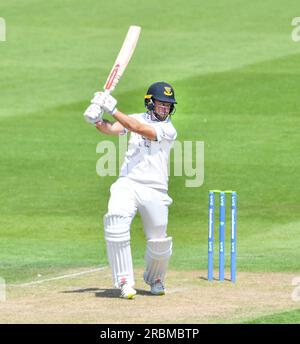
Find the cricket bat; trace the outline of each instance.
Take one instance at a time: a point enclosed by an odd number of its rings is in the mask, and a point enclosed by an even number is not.
[[[117,85],[127,66],[132,56],[138,41],[141,30],[141,27],[137,26],[130,26],[122,46],[109,75],[104,86],[105,93],[110,93],[114,90]]]

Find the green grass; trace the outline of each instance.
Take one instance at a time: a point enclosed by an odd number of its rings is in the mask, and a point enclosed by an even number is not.
[[[250,320],[244,323],[253,324],[300,324],[300,309],[296,310],[278,313],[273,314],[253,319]]]
[[[104,82],[130,24],[140,24],[143,30],[137,50],[115,93],[121,110],[127,113],[143,111],[143,95],[153,81],[166,80],[174,85],[179,106],[173,120],[178,132],[178,140],[205,141],[205,183],[199,188],[185,188],[185,181],[188,177],[171,177],[169,194],[175,201],[170,209],[169,232],[174,238],[174,252],[170,268],[189,269],[205,269],[207,260],[207,190],[212,189],[234,189],[238,191],[238,269],[246,271],[300,271],[300,242],[298,234],[300,227],[299,146],[300,104],[299,91],[300,75],[299,68],[300,44],[291,40],[291,21],[298,13],[298,1],[260,1],[250,2],[233,0],[222,2],[186,1],[183,9],[181,1],[173,1],[171,6],[162,2],[116,1],[105,4],[96,0],[52,2],[31,0],[24,3],[9,1],[0,5],[0,15],[7,20],[7,42],[0,44],[0,162],[0,275],[11,281],[34,279],[37,273],[50,274],[66,268],[106,264],[102,224],[109,196],[109,186],[116,178],[96,176],[95,169],[97,159],[96,146],[99,141],[112,138],[102,136],[84,122],[82,114],[92,95]],[[133,255],[136,265],[142,265],[145,245],[140,218],[136,218],[132,230]]]

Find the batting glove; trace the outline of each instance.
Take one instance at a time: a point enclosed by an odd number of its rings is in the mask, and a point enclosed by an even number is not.
[[[105,112],[113,116],[116,112],[117,110],[116,106],[117,104],[117,100],[109,94],[105,94],[106,96],[105,98],[104,96],[104,101],[101,107],[104,111]]]
[[[96,104],[101,107],[104,111],[105,112],[111,115],[112,115],[117,111],[116,107],[117,103],[117,100],[109,94],[104,92],[96,92],[94,95],[94,97],[91,102],[92,104]]]
[[[94,96],[92,100],[91,101],[92,104],[96,104],[101,107],[102,107],[103,104],[107,95],[103,92],[98,92],[94,93]]]
[[[98,122],[102,121],[103,114],[103,110],[99,105],[95,104],[91,104],[86,110],[84,113],[84,117],[86,121],[90,124],[94,125]]]

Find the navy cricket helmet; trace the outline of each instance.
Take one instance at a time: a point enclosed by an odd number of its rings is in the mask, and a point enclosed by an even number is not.
[[[151,85],[148,90],[147,93],[144,98],[145,107],[150,111],[154,111],[154,100],[157,100],[162,102],[171,103],[170,112],[170,114],[174,114],[175,110],[175,108],[174,104],[177,104],[173,87],[169,84],[165,82],[156,82]]]

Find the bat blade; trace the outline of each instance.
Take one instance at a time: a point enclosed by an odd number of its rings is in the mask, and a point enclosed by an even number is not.
[[[111,70],[104,86],[105,92],[109,93],[113,91],[118,83],[126,68],[131,58],[137,44],[141,30],[141,27],[137,26],[130,26],[122,46],[120,51]]]

